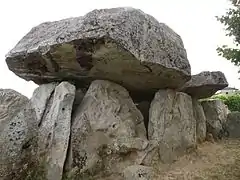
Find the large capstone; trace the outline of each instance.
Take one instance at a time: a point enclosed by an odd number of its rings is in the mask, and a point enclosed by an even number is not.
[[[82,84],[82,82],[88,83],[94,79],[104,79],[111,80],[120,84],[129,89],[136,90],[156,90],[162,88],[179,88],[190,79],[191,71],[186,52],[181,37],[165,24],[159,22],[151,16],[137,9],[131,8],[114,8],[108,9],[94,10],[81,17],[71,18],[53,22],[46,22],[35,27],[25,36],[20,41],[6,56],[6,61],[10,70],[20,77],[26,80],[32,80],[38,84],[46,83],[54,81],[67,80],[73,80]]]
[[[194,148],[196,143],[196,121],[193,114],[192,99],[189,95],[181,92],[176,92],[172,90],[159,90],[155,95],[150,107],[149,114],[149,120],[148,133],[149,139],[157,142],[159,147],[159,154],[162,161],[167,163],[172,162],[177,159],[177,157],[183,154],[190,148]]]
[[[68,163],[74,169],[76,169],[77,179],[80,178],[85,179],[98,174],[104,173],[110,175],[116,173],[122,173],[123,169],[130,165],[136,164],[140,164],[141,157],[138,156],[138,151],[142,151],[148,146],[148,142],[146,138],[146,133],[142,114],[140,112],[136,107],[125,88],[117,84],[104,80],[94,80],[92,83],[79,106],[76,110],[73,116],[73,121],[71,135],[71,151],[69,152]]]
[[[217,91],[222,89],[228,86],[228,83],[223,73],[219,71],[209,72],[210,71],[205,71],[195,75],[193,75],[190,81],[187,82],[181,89],[181,91],[186,93],[190,95],[195,98],[199,98],[198,99],[210,97],[216,93]]]

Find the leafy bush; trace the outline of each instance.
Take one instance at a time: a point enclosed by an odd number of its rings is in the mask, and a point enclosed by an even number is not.
[[[223,100],[223,101],[228,107],[230,111],[239,111],[240,113],[240,94],[237,94],[233,95],[216,95],[211,98],[214,99],[218,99]]]

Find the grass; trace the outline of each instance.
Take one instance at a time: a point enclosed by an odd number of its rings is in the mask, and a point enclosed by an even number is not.
[[[240,140],[232,140],[224,140],[218,143],[214,143],[206,142],[198,146],[198,149],[190,154],[182,157],[177,161],[171,165],[159,165],[156,171],[157,171],[158,177],[155,178],[155,180],[240,180]]]

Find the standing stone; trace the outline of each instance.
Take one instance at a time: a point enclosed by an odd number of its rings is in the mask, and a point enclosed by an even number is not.
[[[52,99],[46,107],[45,113],[42,120],[41,124],[39,128],[39,140],[38,145],[40,154],[45,156],[46,164],[46,168],[47,172],[46,175],[46,179],[51,180],[62,180],[63,167],[66,159],[69,142],[71,123],[72,107],[75,96],[75,86],[67,82],[61,82],[55,89]]]
[[[56,83],[50,83],[48,84],[44,84],[35,89],[32,96],[30,100],[32,106],[35,110],[37,118],[37,123],[40,125],[41,122],[45,111],[47,107],[49,104],[50,99],[53,94],[55,89],[58,84]]]
[[[206,117],[207,127],[207,133],[211,133],[212,134],[214,139],[216,140],[221,139],[224,135],[226,130],[224,125],[227,119],[228,109],[222,100],[206,100],[201,103],[203,107],[204,112]]]
[[[11,89],[0,89],[0,124],[1,122],[0,131],[3,126],[3,125],[14,117],[28,102],[29,101],[28,98],[21,94]]]
[[[20,180],[25,178],[21,176],[25,173],[25,169],[30,169],[33,165],[34,161],[33,159],[36,153],[34,150],[35,140],[37,130],[37,126],[35,112],[32,108],[27,98],[19,93],[13,90],[7,89],[6,90],[0,89],[0,100],[1,104],[0,113],[0,179],[7,180]]]
[[[157,141],[159,146],[159,152],[161,160],[166,163],[174,161],[178,156],[184,153],[187,149],[195,146],[196,142],[196,123],[195,119],[193,115],[192,98],[186,94],[180,92],[176,92],[172,90],[159,90],[155,95],[150,107],[149,114],[149,139]]]
[[[137,165],[133,165],[128,167],[123,171],[125,172],[123,172],[125,180],[153,180],[153,177],[154,173],[153,172],[153,168],[145,166]]]
[[[190,81],[187,82],[181,89],[181,91],[186,93],[197,99],[207,98],[210,97],[216,93],[217,91],[222,89],[228,86],[228,83],[225,76],[222,72],[218,71],[211,72],[207,71],[204,71],[200,73],[192,76]]]
[[[203,142],[206,138],[206,119],[203,108],[201,104],[198,100],[193,98],[192,101],[193,99],[193,109],[194,117],[196,120],[196,137],[198,142]]]
[[[118,8],[94,10],[81,17],[71,18],[58,21],[43,23],[34,28],[26,35],[19,42],[6,56],[6,61],[10,70],[20,77],[27,80],[32,80],[38,84],[46,83],[68,79],[81,82],[83,81],[87,83],[93,79],[107,79],[118,83],[131,90],[156,90],[162,88],[178,88],[185,84],[190,79],[191,71],[186,52],[181,37],[170,28],[163,23],[159,23],[156,19],[140,10],[132,8],[122,7]]]
[[[228,135],[227,137],[232,138],[240,138],[240,112],[232,112],[230,113],[229,113],[227,117],[226,128]]]
[[[146,148],[148,144],[146,138],[146,132],[144,126],[143,117],[139,110],[136,107],[125,88],[117,84],[103,80],[94,80],[92,83],[84,97],[81,104],[76,111],[73,117],[72,134],[72,166],[78,169],[78,174],[82,175],[87,174],[85,178],[90,177],[99,173],[107,173],[105,174],[119,173],[127,166],[136,163],[136,154],[138,150],[140,151]],[[128,159],[124,158],[128,153]]]

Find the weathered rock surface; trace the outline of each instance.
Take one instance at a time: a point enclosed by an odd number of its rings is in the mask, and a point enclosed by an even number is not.
[[[117,84],[108,81],[100,80],[94,80],[92,83],[84,97],[81,104],[77,109],[73,116],[72,135],[71,133],[72,143],[69,163],[71,161],[73,169],[77,169],[78,174],[82,175],[84,179],[84,173],[87,177],[101,173],[109,174],[116,173],[120,173],[124,170],[122,169],[134,163],[138,163],[137,158],[137,151],[143,150],[147,147],[148,143],[146,139],[146,132],[144,126],[143,117],[139,110],[135,106],[126,89]]]
[[[130,89],[141,90],[156,90],[162,88],[179,88],[189,80],[191,72],[190,67],[184,47],[180,36],[166,25],[159,22],[151,16],[133,8],[115,8],[111,9],[104,9],[91,11],[83,17],[71,18],[53,22],[47,22],[35,27],[25,36],[20,41],[6,56],[6,61],[10,70],[20,77],[28,80],[32,80],[36,83],[39,84],[62,80],[71,80],[88,82],[94,79],[107,79],[118,83]]]
[[[227,133],[227,137],[232,138],[240,138],[240,112],[232,112],[228,114],[226,124],[226,128],[228,135]]]
[[[41,121],[39,129],[38,150],[41,155],[45,157],[44,161],[46,165],[46,179],[51,180],[61,180],[62,178],[63,169],[67,154],[68,147],[69,143],[71,126],[71,122],[72,108],[75,96],[75,86],[67,82],[61,82],[55,89],[53,94],[51,90],[48,93],[52,94],[52,102],[50,99],[45,107],[45,110]]]
[[[32,108],[29,102],[28,98],[13,90],[8,89],[6,90],[1,89],[0,98],[1,103],[0,114],[1,115],[0,119],[0,179],[7,180],[11,179],[13,180],[17,179],[21,179],[21,174],[24,173],[24,170],[32,166],[32,156],[35,154],[33,146],[34,142],[34,138],[37,132],[37,125],[35,117],[35,112]]]
[[[152,180],[153,178],[154,173],[153,172],[153,168],[145,166],[139,165],[133,165],[128,167],[123,171],[125,172],[123,172],[125,180]]]
[[[201,142],[210,137],[218,139],[227,134],[232,138],[240,137],[240,112],[230,113],[222,101],[218,100],[204,101],[200,103],[199,99],[208,97],[228,85],[226,78],[222,72],[203,72],[191,77],[191,70],[181,37],[166,25],[159,22],[151,16],[137,9],[131,8],[114,8],[110,9],[93,10],[82,17],[71,18],[53,22],[47,22],[33,28],[6,56],[6,61],[10,70],[20,77],[26,80],[31,80],[40,85],[34,92],[30,100],[15,91],[7,89],[0,89],[0,179],[7,180],[37,179],[56,180],[69,179],[124,180],[154,180],[154,172],[153,165],[161,163],[171,163],[190,149],[196,147],[196,141]]]
[[[30,101],[31,101],[31,104],[34,109],[36,113],[37,122],[39,125],[39,127],[42,120],[44,113],[46,109],[46,108],[49,104],[50,99],[53,94],[55,89],[58,84],[56,83],[50,83],[48,84],[44,84],[35,89],[35,91],[34,91]]]
[[[206,138],[206,119],[203,108],[201,104],[198,100],[193,98],[193,109],[194,117],[196,120],[196,137],[198,142],[203,142]]]
[[[21,94],[11,89],[0,89],[0,124],[1,122],[0,131],[6,122],[7,124],[17,113],[19,111],[29,102],[28,98]]]
[[[159,153],[163,162],[171,162],[175,160],[178,156],[184,153],[187,149],[195,146],[196,142],[196,123],[195,119],[193,115],[192,98],[188,95],[184,93],[178,92],[171,90],[159,90],[155,95],[150,107],[149,114],[149,122],[148,135],[150,140],[154,140],[158,142],[159,148]]]
[[[219,71],[209,72],[210,71],[205,71],[195,75],[193,75],[190,81],[187,82],[181,89],[181,91],[186,93],[192,96],[193,97],[198,98],[198,99],[210,97],[216,93],[217,91],[222,89],[228,86],[228,83],[223,73]]]
[[[1,110],[3,115],[5,111],[14,113],[6,115],[10,115],[2,128],[3,122],[1,120],[1,129],[0,148],[1,158],[0,177],[7,180],[9,179],[18,180],[29,178],[35,179],[39,178],[51,180],[61,180],[69,142],[72,110],[73,103],[75,96],[75,86],[74,86],[67,82],[63,82],[58,85],[55,83],[42,85],[35,90],[30,101],[25,97],[16,92],[6,97],[6,95],[1,99],[6,99],[3,103],[5,102],[6,108]]]
[[[207,133],[211,133],[213,136],[215,140],[221,139],[224,135],[226,131],[225,128],[224,124],[225,124],[227,119],[228,109],[226,105],[220,100],[205,100],[207,101],[202,101],[201,104],[202,104],[206,119],[207,125]]]

